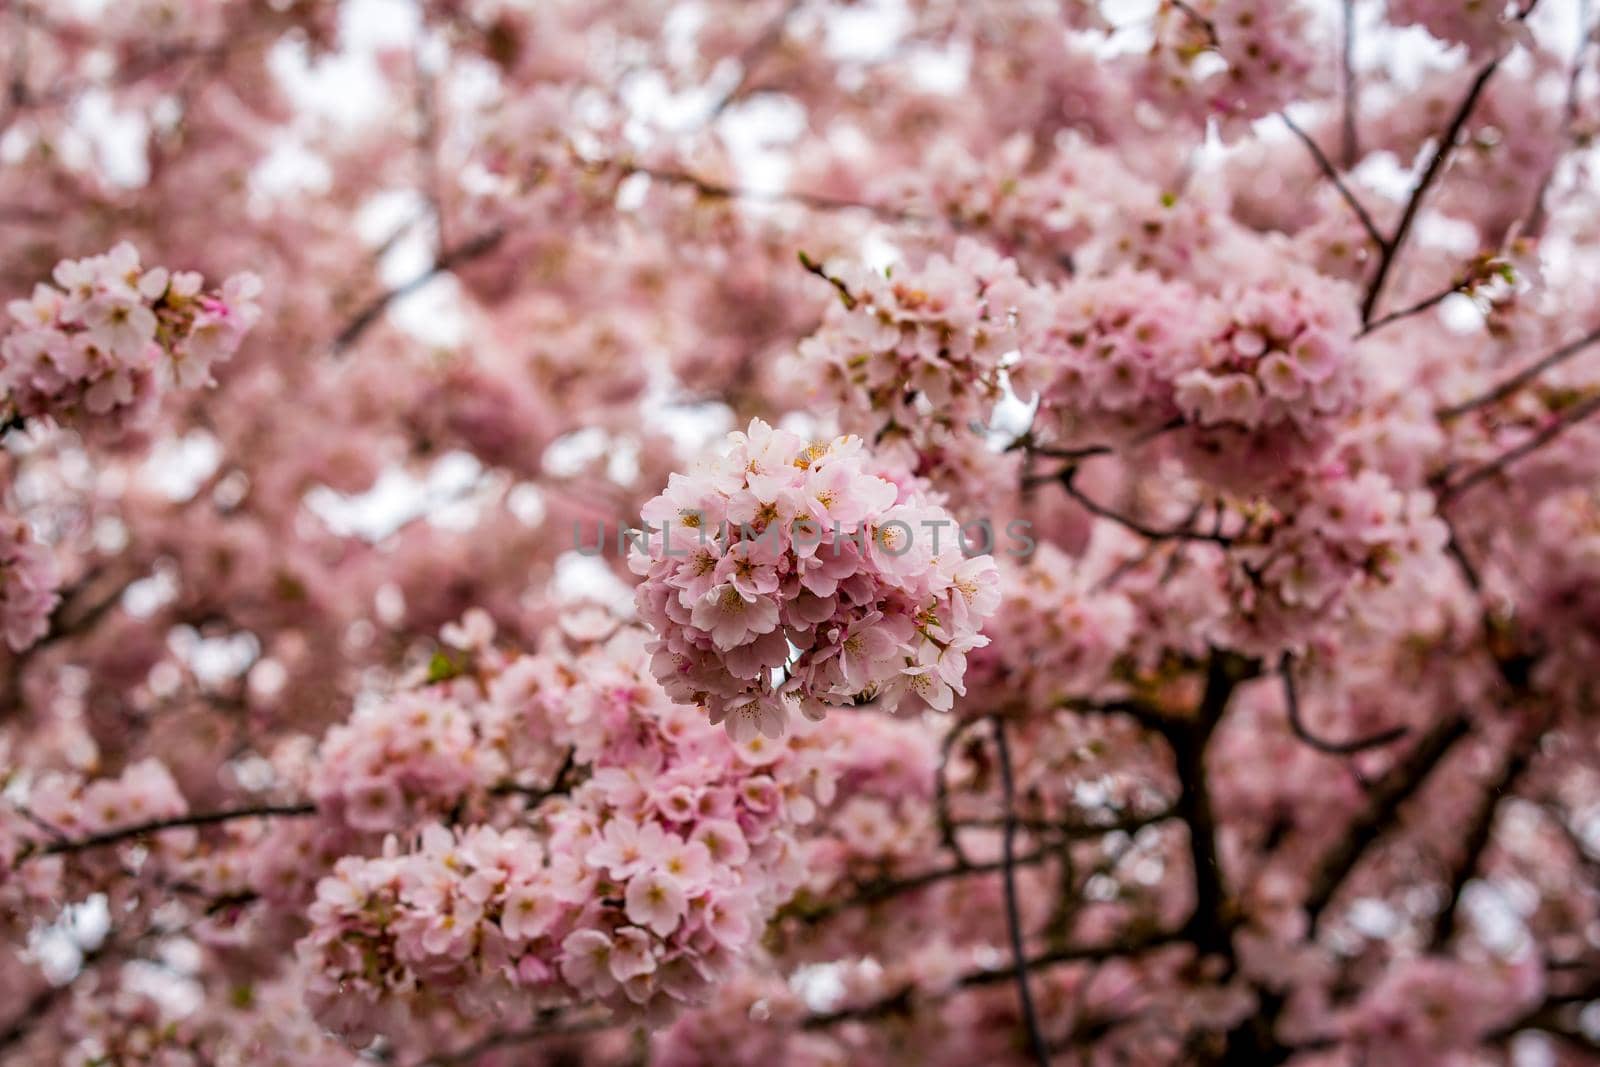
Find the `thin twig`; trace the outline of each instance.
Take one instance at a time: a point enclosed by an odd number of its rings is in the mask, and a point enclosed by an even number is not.
[[[1314,932],[1323,913],[1372,846],[1385,834],[1406,802],[1416,794],[1458,742],[1470,733],[1470,724],[1462,715],[1452,715],[1439,723],[1418,741],[1414,748],[1377,782],[1369,795],[1367,806],[1360,812],[1337,843],[1316,862],[1308,874],[1309,888],[1303,906]]]
[[[1330,741],[1313,734],[1303,721],[1294,675],[1294,659],[1292,653],[1285,653],[1280,663],[1280,671],[1291,730],[1297,738],[1318,751],[1331,755],[1346,756],[1393,743],[1409,733],[1409,726],[1397,726],[1365,737],[1343,742]]]
[[[1359,156],[1356,120],[1357,95],[1354,62],[1355,22],[1355,0],[1344,0],[1343,7],[1341,63],[1342,82],[1341,89],[1342,123],[1341,158],[1343,167],[1348,169],[1354,166]]]
[[[1281,112],[1280,117],[1287,127],[1303,142],[1325,176],[1330,180],[1341,197],[1357,216],[1368,236],[1381,252],[1387,249],[1387,243],[1370,214],[1344,182],[1337,168],[1313,138],[1291,119],[1287,112]]]
[[[805,0],[786,0],[782,11],[770,21],[760,34],[739,56],[740,74],[735,84],[716,101],[707,114],[707,122],[714,120],[743,95],[748,88],[757,64],[761,58],[781,41],[789,23],[795,13],[802,5]]]
[[[886,221],[935,223],[943,221],[935,216],[917,213],[885,205],[799,190],[762,190],[724,184],[683,171],[628,162],[616,164],[624,175],[640,175],[665,184],[685,186],[710,199],[777,204],[792,204],[822,211],[865,212]]]
[[[527,786],[513,782],[501,783],[490,791],[498,795],[516,795],[525,799],[529,808],[535,808],[545,800],[567,791],[577,766],[575,749],[569,748],[560,766],[548,786],[542,787]]]
[[[1022,929],[1015,873],[1014,839],[1017,828],[1015,812],[1015,786],[1010,752],[1003,719],[995,715],[992,719],[1001,779],[1004,826],[1002,837],[1003,877],[1007,924],[1019,1001],[1033,1054],[1040,1067],[1050,1067],[1050,1055],[1042,1033],[1028,981],[1028,965]]]
[[[854,310],[858,302],[844,281],[827,273],[824,267],[819,263],[811,258],[804,250],[799,250],[798,255],[799,262],[807,271],[828,282],[838,293],[841,301],[847,310]]]
[[[1232,544],[1232,539],[1222,534],[1201,532],[1182,526],[1165,529],[1153,527],[1095,501],[1076,486],[1075,479],[1078,468],[1071,466],[1055,477],[1070,497],[1091,514],[1118,523],[1133,532],[1152,540],[1175,540],[1207,542],[1227,547]]]
[[[1442,172],[1451,155],[1460,134],[1501,60],[1497,58],[1485,65],[1476,77],[1441,136],[1438,145],[1422,176],[1409,197],[1393,235],[1383,248],[1380,260],[1361,307],[1361,318],[1364,325],[1370,323],[1386,283],[1417,217],[1426,194]]]
[[[1030,971],[1058,965],[1133,957],[1185,941],[1182,931],[1161,931],[1142,935],[1136,934],[1110,939],[1102,943],[1050,950],[1026,959],[1026,969]],[[905,988],[865,1005],[812,1015],[801,1024],[804,1029],[821,1029],[851,1021],[868,1020],[910,1009],[913,989]],[[956,991],[1014,980],[1015,968],[1006,966],[969,971],[959,976],[954,983]]]
[[[340,354],[354,344],[380,317],[393,303],[419,289],[439,275],[493,250],[505,238],[506,230],[496,227],[440,254],[431,266],[414,278],[379,295],[357,312],[347,324],[336,336],[332,344],[333,354]]]
[[[1203,31],[1207,37],[1210,45],[1214,49],[1220,49],[1220,38],[1214,22],[1200,13],[1186,0],[1168,0],[1171,6],[1183,14]]]
[[[956,858],[961,865],[970,865],[971,861],[961,846],[955,823],[951,814],[949,800],[949,789],[946,774],[954,747],[969,728],[979,720],[967,719],[954,726],[946,735],[941,744],[941,758],[935,770],[935,814],[941,842]]]
[[[495,1050],[530,1044],[544,1039],[580,1035],[614,1028],[622,1024],[610,1014],[593,1018],[569,1020],[561,1020],[559,1013],[552,1009],[540,1013],[538,1021],[525,1028],[495,1032],[457,1051],[438,1054],[424,1061],[420,1067],[456,1067],[477,1062],[482,1056]]]
[[[1458,828],[1462,850],[1449,871],[1444,907],[1437,919],[1430,943],[1432,950],[1438,953],[1447,947],[1458,928],[1464,889],[1476,872],[1493,839],[1494,824],[1502,801],[1515,793],[1521,780],[1530,770],[1544,734],[1543,722],[1526,729],[1513,745],[1505,762],[1493,780],[1485,784],[1478,808],[1464,828]]]
[[[1439,497],[1441,506],[1453,501],[1472,488],[1503,471],[1508,467],[1557,438],[1567,430],[1600,410],[1600,394],[1596,394],[1565,411],[1553,422],[1527,441],[1503,453],[1498,457],[1484,464],[1442,490]]]
[[[108,846],[152,834],[174,829],[194,828],[220,824],[248,818],[283,817],[301,817],[316,814],[316,805],[309,803],[267,804],[244,808],[189,814],[153,820],[91,835],[87,837],[54,842],[36,851],[31,855],[57,855],[78,852]],[[26,853],[19,858],[19,863],[30,855]]]
[[[1600,32],[1600,25],[1591,25],[1590,0],[1578,0],[1579,39],[1570,64],[1566,94],[1563,110],[1563,135],[1570,142],[1579,111],[1579,90],[1587,51]],[[1548,219],[1547,198],[1557,169],[1564,155],[1558,153],[1545,173],[1534,201],[1533,211],[1524,230],[1527,235],[1537,237],[1541,234]]]
[[[1460,403],[1439,409],[1435,414],[1442,420],[1454,419],[1477,409],[1497,402],[1516,392],[1548,370],[1579,354],[1588,347],[1600,341],[1600,328],[1558,348],[1507,378],[1489,390]]]
[[[1404,308],[1385,314],[1364,325],[1355,336],[1359,339],[1367,336],[1384,327],[1414,316],[1430,309],[1454,294],[1468,291],[1475,283],[1476,278],[1466,277],[1454,281],[1448,286]]]

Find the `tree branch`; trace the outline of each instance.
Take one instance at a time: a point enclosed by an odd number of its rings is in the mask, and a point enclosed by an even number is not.
[[[1355,335],[1357,339],[1365,337],[1384,327],[1419,314],[1441,303],[1451,295],[1469,290],[1477,280],[1471,277],[1456,279],[1448,286],[1406,307],[1381,316],[1367,324]]]
[[[1393,743],[1408,734],[1409,726],[1397,726],[1365,737],[1343,742],[1330,741],[1313,734],[1304,723],[1294,677],[1294,659],[1291,653],[1285,653],[1280,663],[1279,671],[1282,681],[1289,723],[1296,738],[1322,753],[1338,756],[1346,756]]]
[[[1494,822],[1502,800],[1512,794],[1520,780],[1530,768],[1544,732],[1542,728],[1526,730],[1512,750],[1495,779],[1487,785],[1478,808],[1463,835],[1464,843],[1456,862],[1450,869],[1445,904],[1433,931],[1431,947],[1434,952],[1443,950],[1449,943],[1457,929],[1463,890],[1478,869],[1482,856],[1490,844]]]
[[[1216,824],[1206,777],[1205,755],[1210,739],[1240,681],[1249,673],[1247,663],[1233,655],[1214,649],[1207,665],[1205,687],[1195,719],[1171,737],[1176,770],[1181,790],[1176,805],[1176,814],[1187,825],[1196,904],[1184,931],[1201,954],[1218,954],[1231,958],[1231,920],[1216,843]]]
[[[1379,840],[1397,816],[1401,806],[1417,792],[1458,741],[1469,733],[1469,724],[1464,716],[1454,715],[1442,721],[1426,734],[1403,760],[1377,782],[1369,796],[1369,803],[1348,828],[1343,838],[1321,858],[1309,877],[1310,886],[1304,906],[1314,931],[1322,914],[1372,845]]]
[[[1285,124],[1305,145],[1323,173],[1332,183],[1341,197],[1356,215],[1368,236],[1381,252],[1387,249],[1388,244],[1368,211],[1359,201],[1343,180],[1337,168],[1313,138],[1291,119],[1287,112],[1280,112],[1279,116]]]
[[[1183,933],[1168,931],[1130,937],[1100,944],[1070,947],[1052,950],[1027,958],[1026,970],[1031,971],[1069,963],[1102,961],[1136,956],[1185,941]],[[880,999],[860,1006],[812,1015],[801,1024],[804,1029],[821,1029],[847,1022],[868,1020],[910,1010],[916,988],[906,987]],[[993,968],[983,968],[967,972],[957,978],[953,986],[957,991],[1014,980],[1015,969],[1010,965]]]
[[[1462,477],[1459,481],[1446,485],[1439,494],[1440,507],[1449,504],[1472,488],[1478,485],[1557,438],[1567,430],[1600,410],[1600,392],[1560,413],[1558,417],[1527,441],[1505,452]]]
[[[1343,0],[1341,64],[1341,82],[1342,128],[1341,159],[1343,167],[1348,169],[1354,166],[1359,156],[1356,120],[1357,94],[1354,61],[1355,25],[1355,9],[1354,0]],[[1383,243],[1379,237],[1380,248]]]
[[[803,4],[805,0],[785,0],[783,8],[767,25],[760,34],[739,56],[740,73],[737,82],[715,102],[708,113],[706,121],[714,120],[745,93],[749,86],[757,62],[782,40],[788,24],[794,14]]]
[[[1515,393],[1550,369],[1577,355],[1600,340],[1599,328],[1573,341],[1561,346],[1508,377],[1490,389],[1465,401],[1436,410],[1436,415],[1442,420],[1450,420],[1497,402]]]
[[[286,817],[301,817],[316,814],[316,805],[309,803],[267,804],[244,808],[182,815],[153,820],[91,835],[84,838],[56,841],[31,853],[25,852],[17,859],[19,864],[32,855],[56,855],[79,852],[117,844],[146,835],[174,829],[193,828],[221,824],[245,818]]]
[[[1139,535],[1154,541],[1175,540],[1211,543],[1225,547],[1234,543],[1231,538],[1215,532],[1209,533],[1196,531],[1185,526],[1163,529],[1153,527],[1095,501],[1076,486],[1075,480],[1078,470],[1077,466],[1070,466],[1053,477],[1070,497],[1091,514],[1114,522]]]
[[[1020,1006],[1033,1054],[1040,1067],[1050,1067],[1050,1055],[1042,1033],[1028,981],[1028,970],[1015,877],[1014,840],[1016,829],[1014,782],[1010,751],[1003,718],[995,715],[992,719],[1001,779],[1004,826],[1002,841],[1002,866],[1007,924]]]
[[[381,316],[395,302],[419,289],[437,276],[473,259],[483,256],[499,245],[506,235],[505,228],[496,227],[441,253],[430,267],[414,278],[381,294],[359,310],[336,336],[332,344],[332,350],[335,355],[341,354],[355,343]]]
[[[1441,136],[1438,145],[1421,178],[1409,197],[1393,235],[1383,248],[1379,263],[1361,306],[1361,319],[1364,326],[1370,324],[1386,283],[1415,221],[1426,194],[1442,172],[1454,149],[1456,141],[1487,85],[1500,64],[1497,58],[1484,66],[1476,77]]]

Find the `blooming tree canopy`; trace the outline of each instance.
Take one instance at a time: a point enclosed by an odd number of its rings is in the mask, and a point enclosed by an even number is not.
[[[1600,1060],[1600,181],[1600,12],[1569,0],[0,0],[0,1064],[258,1067],[605,1065],[1565,1065]]]

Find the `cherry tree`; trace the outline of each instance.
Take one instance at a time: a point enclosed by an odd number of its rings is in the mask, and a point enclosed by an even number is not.
[[[0,0],[0,905],[0,1064],[98,1065],[919,1064],[1572,1064],[1600,1062],[1600,774],[1594,665],[1600,654],[1600,219],[1593,141],[1600,123],[1597,11],[1571,0]]]

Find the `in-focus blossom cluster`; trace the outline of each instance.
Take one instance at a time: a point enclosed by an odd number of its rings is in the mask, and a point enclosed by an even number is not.
[[[1166,281],[1146,272],[1123,272],[1066,283],[1048,303],[1048,317],[1032,331],[1040,340],[1025,360],[1042,393],[1035,432],[1044,443],[1081,447],[1109,443],[1135,443],[1181,427],[1179,454],[1197,474],[1217,484],[1241,491],[1261,490],[1316,461],[1328,448],[1342,422],[1362,396],[1360,370],[1351,349],[1359,324],[1347,300],[1327,283],[1310,280],[1229,287],[1216,296],[1203,295],[1184,282]]]
[[[826,708],[870,700],[891,711],[904,702],[946,710],[961,691],[967,652],[988,643],[979,631],[998,601],[998,576],[991,556],[962,556],[963,536],[953,516],[915,491],[873,474],[861,440],[851,435],[816,444],[756,419],[746,432],[731,433],[720,453],[686,475],[672,475],[666,492],[647,503],[641,515],[653,527],[647,551],[636,550],[629,562],[644,579],[636,592],[640,616],[659,636],[653,646],[655,673],[673,699],[704,704],[735,741],[782,737],[795,707],[807,718],[820,720]]]
[[[234,275],[216,291],[207,291],[199,273],[142,267],[137,249],[123,242],[104,254],[58,263],[53,273],[54,285],[38,283],[29,299],[12,301],[7,309],[15,324],[0,342],[0,382],[12,418],[27,419],[48,416],[61,422],[77,424],[153,402],[159,391],[195,388],[210,383],[212,366],[230,358],[260,314],[254,301],[262,285],[253,274]]]

